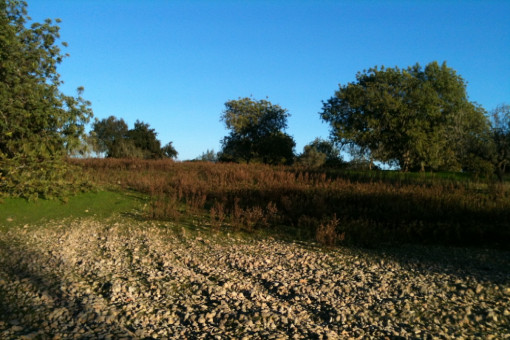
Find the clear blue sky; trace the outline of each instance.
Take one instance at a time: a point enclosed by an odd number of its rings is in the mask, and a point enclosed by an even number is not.
[[[137,118],[156,129],[163,144],[173,141],[181,160],[195,158],[207,149],[220,150],[220,140],[228,133],[220,120],[225,101],[247,96],[268,100],[289,110],[288,133],[296,139],[298,152],[316,137],[329,137],[329,127],[319,119],[322,102],[332,96],[339,85],[354,81],[356,72],[377,65],[407,67],[418,62],[423,65],[433,61],[446,62],[467,81],[469,98],[489,110],[501,103],[510,101],[510,1],[213,1],[190,1],[28,0],[29,15],[36,21],[52,18],[61,18],[61,36],[70,46],[64,51],[72,55],[61,64],[59,71],[65,83],[62,91],[71,95],[78,86],[85,86],[84,97],[91,101],[95,116],[100,119],[113,115],[124,119],[131,127]]]

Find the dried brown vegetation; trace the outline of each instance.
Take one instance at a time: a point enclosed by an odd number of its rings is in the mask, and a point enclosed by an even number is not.
[[[502,189],[495,190],[489,185],[478,182],[454,180],[443,180],[424,175],[421,179],[395,176],[381,172],[377,175],[355,173],[314,172],[288,167],[274,167],[259,165],[197,163],[178,163],[167,160],[152,161],[108,159],[73,160],[80,165],[93,181],[102,185],[114,185],[148,194],[150,198],[148,217],[156,219],[174,219],[184,215],[207,216],[212,227],[217,228],[228,225],[236,229],[249,230],[286,226],[309,238],[314,238],[326,244],[345,242],[369,245],[384,243],[437,243],[457,245],[505,245],[509,239],[510,199],[508,190]]]

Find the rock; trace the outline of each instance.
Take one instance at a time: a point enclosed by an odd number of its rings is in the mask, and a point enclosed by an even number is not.
[[[63,338],[137,338],[141,336],[156,338],[188,338],[207,333],[212,338],[307,338],[314,337],[328,339],[356,337],[376,338],[393,337],[423,337],[428,334],[444,337],[476,338],[478,334],[494,334],[496,338],[505,338],[500,324],[510,315],[509,309],[502,302],[506,297],[508,286],[491,284],[489,279],[458,276],[451,272],[449,262],[458,253],[428,247],[423,257],[439,252],[441,261],[430,265],[414,264],[408,254],[399,255],[400,249],[393,250],[395,259],[387,260],[386,256],[372,257],[377,250],[370,251],[345,249],[323,253],[292,243],[263,240],[225,240],[217,233],[213,238],[201,233],[198,239],[173,232],[172,226],[161,228],[148,223],[141,227],[130,219],[105,226],[98,222],[78,222],[53,229],[25,228],[25,233],[0,233],[0,247],[0,288],[17,299],[19,306],[43,306],[35,314],[20,313],[17,325],[0,322],[0,338],[17,338],[27,325],[35,325],[44,332],[34,338],[44,338],[46,334],[55,334]],[[509,282],[509,272],[490,264],[492,272],[482,274],[497,277],[500,282]],[[2,268],[19,268],[28,273],[37,273],[38,281],[12,275]],[[509,254],[494,251],[499,262],[510,263]],[[467,262],[463,270],[478,273]]]

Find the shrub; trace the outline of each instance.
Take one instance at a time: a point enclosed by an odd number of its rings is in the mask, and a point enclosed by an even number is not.
[[[333,246],[339,241],[343,241],[345,238],[345,232],[338,234],[337,230],[340,221],[337,218],[335,213],[332,218],[320,224],[316,231],[316,240],[321,244],[327,246]]]

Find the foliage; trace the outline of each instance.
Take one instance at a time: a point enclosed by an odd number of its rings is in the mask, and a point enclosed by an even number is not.
[[[178,153],[171,142],[165,144],[161,149],[162,152],[164,157],[169,158],[176,158],[178,155]]]
[[[154,129],[150,129],[149,124],[137,120],[134,125],[134,128],[128,131],[128,139],[132,141],[135,147],[143,151],[143,158],[148,159],[158,159],[163,157],[163,152],[161,149],[161,144],[159,140],[157,140],[157,134]]]
[[[31,198],[60,196],[79,187],[73,176],[73,171],[65,161],[65,157],[80,145],[80,139],[84,132],[84,126],[92,115],[89,102],[80,97],[84,88],[78,88],[78,97],[68,96],[59,91],[62,82],[56,68],[64,58],[59,45],[59,27],[53,24],[52,20],[46,19],[44,23],[33,23],[30,27],[26,27],[28,18],[25,1],[0,0],[0,191],[13,195]]]
[[[331,124],[333,137],[342,144],[355,145],[362,154],[368,154],[370,159],[389,163],[394,162],[403,170],[437,170],[444,169],[461,170],[466,161],[479,156],[474,153],[479,145],[479,138],[487,134],[488,126],[483,109],[470,102],[467,97],[465,81],[444,63],[440,66],[437,62],[431,62],[424,69],[418,64],[406,69],[375,67],[357,74],[355,82],[342,85],[332,98],[323,104],[322,119]]]
[[[218,161],[218,156],[214,151],[213,149],[210,150],[208,149],[195,159],[198,161],[210,162],[214,163]]]
[[[345,233],[338,235],[337,229],[339,228],[339,221],[334,213],[332,218],[327,222],[321,223],[317,229],[316,234],[316,240],[321,244],[327,246],[333,246],[339,241],[343,241],[345,237]]]
[[[110,117],[100,120],[96,118],[92,128],[93,136],[95,137],[98,152],[106,153],[107,157],[119,158],[128,157],[127,155],[122,154],[121,150],[125,149],[124,145],[127,144],[128,134],[128,126],[122,118],[118,119],[111,115]]]
[[[286,109],[265,100],[256,101],[249,98],[243,98],[236,100],[232,100],[225,103],[226,108],[221,118],[230,131],[230,135],[225,137],[222,142],[223,147],[219,160],[226,161],[244,162],[249,163],[253,161],[268,164],[288,164],[293,163],[295,142],[291,137],[282,131],[287,127],[287,119],[289,115]]]
[[[95,136],[97,148],[97,152],[105,152],[107,157],[114,158],[132,158],[159,159],[165,157],[173,158],[177,156],[177,152],[173,147],[171,142],[166,145],[162,148],[160,142],[157,138],[157,134],[154,129],[150,128],[149,124],[137,120],[134,125],[133,129],[129,129],[123,118],[119,119],[113,116],[109,117],[101,120],[96,119],[93,125],[91,136]]]
[[[510,218],[510,192],[505,184],[499,189],[462,173],[449,174],[431,173],[407,173],[392,171],[377,171],[355,172],[338,169],[318,170],[306,170],[290,167],[276,167],[259,164],[241,164],[193,162],[177,163],[166,160],[149,161],[143,160],[92,159],[88,160],[72,160],[76,164],[81,165],[86,173],[99,184],[110,185],[119,183],[123,188],[136,190],[153,197],[145,216],[149,218],[174,220],[191,216],[195,219],[202,219],[202,225],[210,223],[213,228],[223,227],[246,230],[294,230],[297,237],[315,238],[328,245],[335,241],[366,245],[374,245],[384,243],[426,243],[468,245],[497,245],[508,248],[510,236],[508,225]]]
[[[97,138],[95,138],[95,133],[91,131],[91,133],[83,135],[80,139],[80,144],[68,155],[71,157],[89,158],[94,156],[99,157],[101,153],[97,144]]]
[[[491,112],[490,120],[491,118],[491,131],[494,144],[493,156],[493,160],[498,178],[501,182],[503,179],[503,175],[508,171],[508,167],[510,164],[510,105],[502,104]]]
[[[319,168],[323,166],[326,162],[327,156],[316,148],[311,145],[306,145],[302,154],[298,157],[297,164],[298,164],[307,168]]]
[[[317,138],[309,144],[304,147],[303,153],[299,156],[298,163],[306,167],[313,168],[324,166],[331,167],[336,167],[340,166],[344,164],[340,155],[340,150],[335,146],[333,142],[320,139],[321,138]]]

